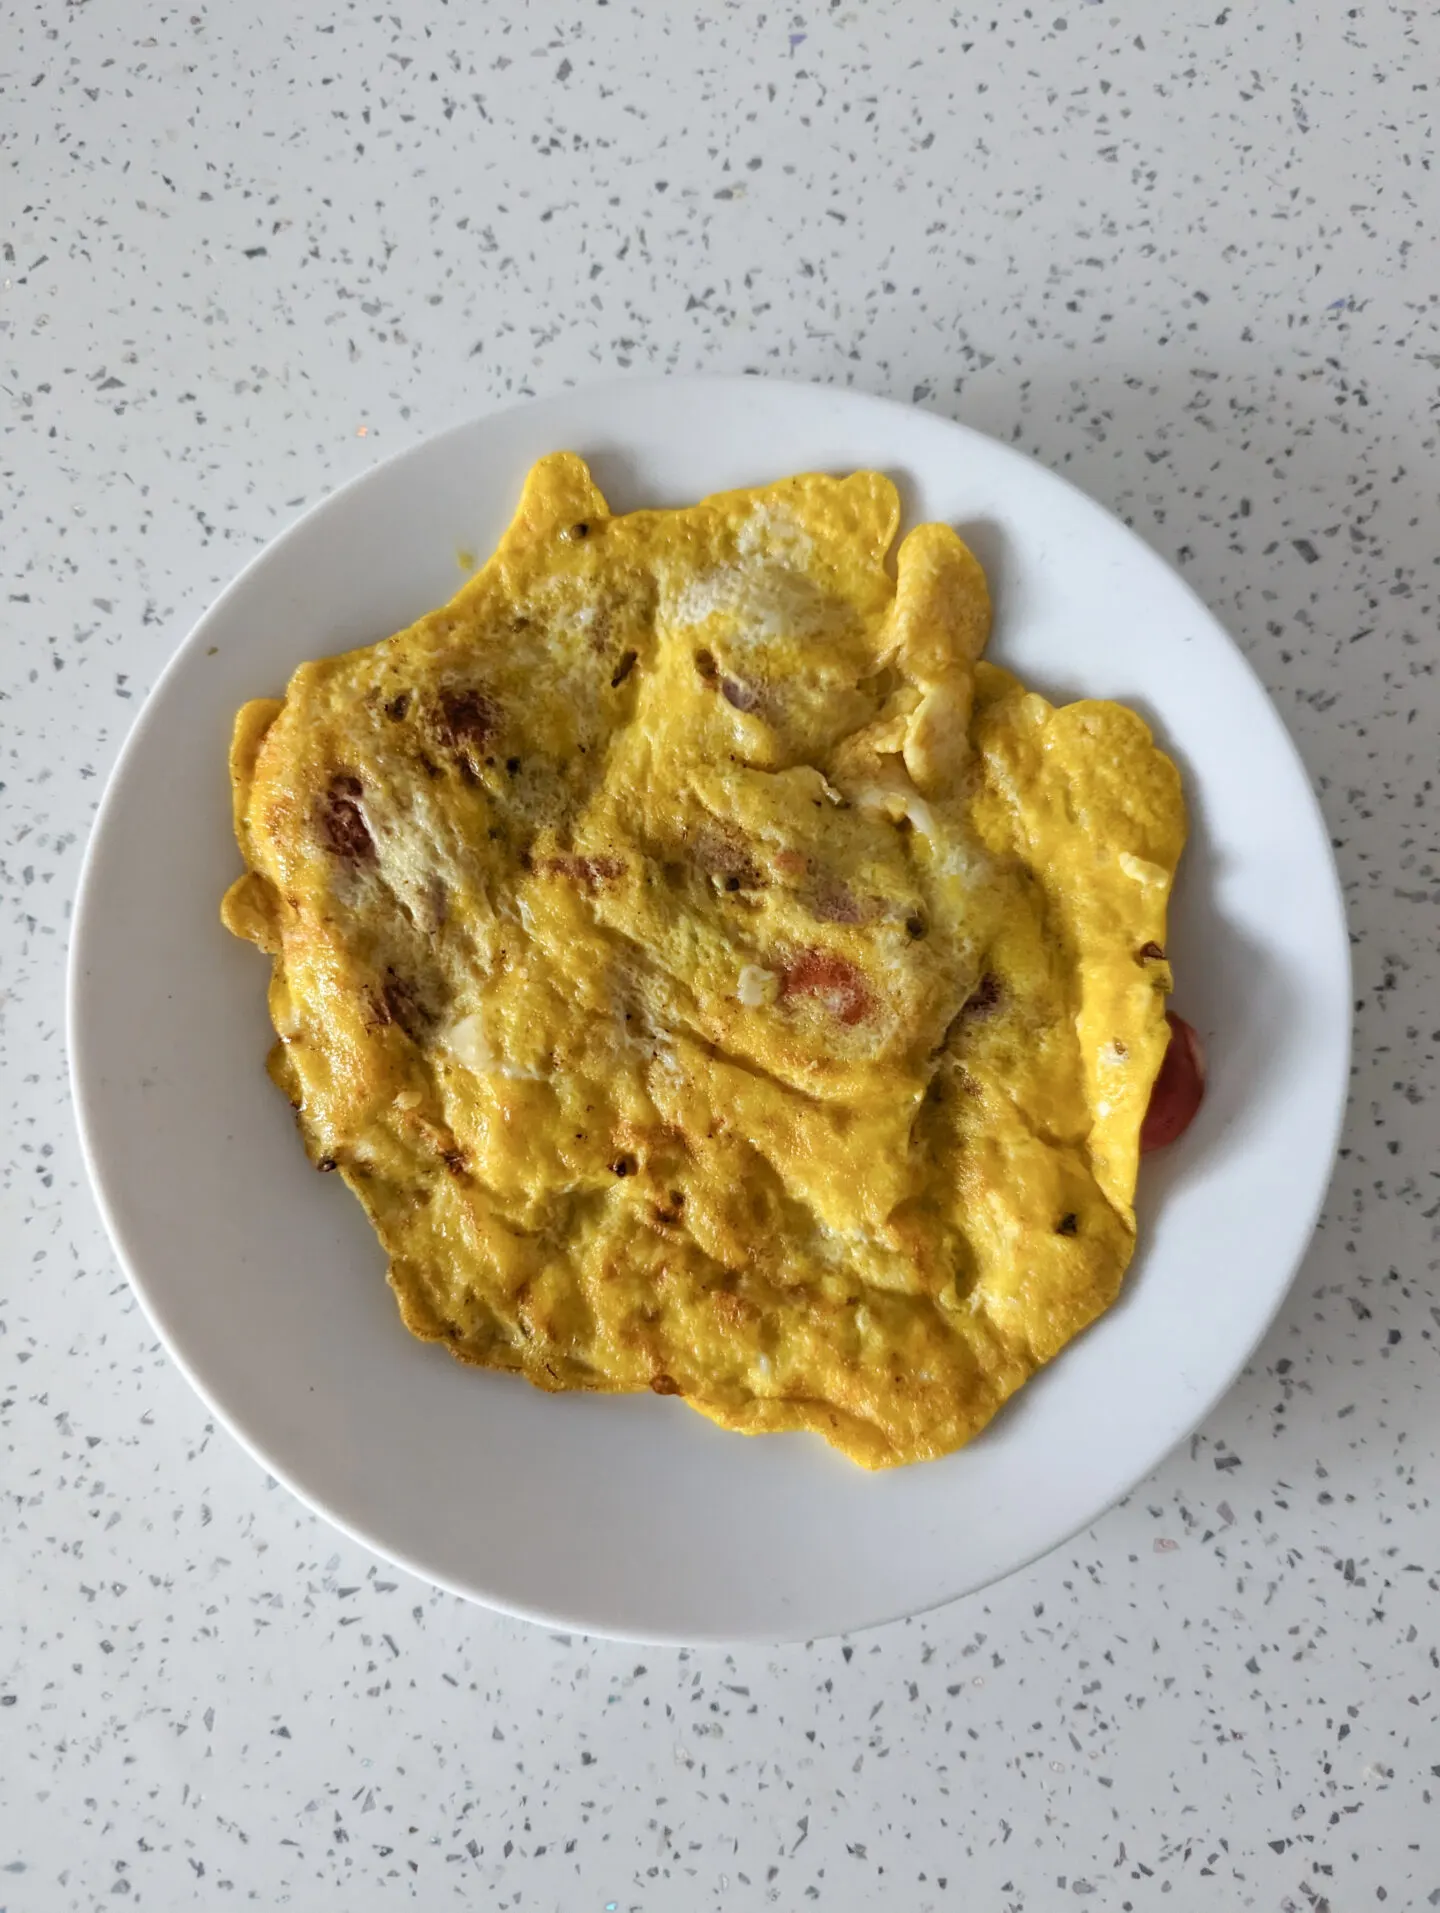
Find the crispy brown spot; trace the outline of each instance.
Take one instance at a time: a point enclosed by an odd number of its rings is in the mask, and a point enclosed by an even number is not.
[[[850,1028],[864,1020],[875,1008],[874,995],[864,974],[856,965],[832,952],[811,948],[786,965],[782,973],[781,997],[806,996],[816,999],[844,1025]]]
[[[679,1395],[683,1393],[681,1385],[668,1375],[662,1373],[653,1376],[649,1384],[652,1391],[658,1395],[667,1396]]]
[[[386,715],[392,720],[397,721],[403,720],[407,714],[410,702],[410,693],[406,691],[401,691],[389,700],[384,707]]]
[[[624,652],[618,662],[610,680],[612,688],[618,688],[630,675],[637,661],[638,653],[631,649]]]
[[[727,845],[697,850],[697,862],[707,875],[720,878],[726,891],[731,892],[762,889],[766,887],[766,879],[762,870],[746,851],[737,845]]]
[[[611,1170],[614,1175],[622,1179],[635,1173],[637,1168],[636,1158],[629,1155],[620,1155],[610,1165]]]
[[[761,693],[752,686],[727,676],[722,680],[720,688],[723,697],[734,708],[744,713],[756,712],[762,702]]]
[[[691,848],[695,862],[706,875],[719,879],[729,892],[764,887],[765,877],[737,835],[704,829],[697,835]]]
[[[335,1171],[338,1166],[336,1158],[332,1156],[324,1156],[317,1160],[315,1166],[320,1173],[329,1173]]]
[[[549,873],[581,884],[588,890],[593,890],[605,882],[620,877],[627,867],[622,859],[604,856],[557,856],[546,860],[544,867]]]
[[[718,669],[714,655],[707,649],[702,649],[695,652],[694,661],[697,671],[704,680],[711,683],[717,677]]]
[[[1078,1216],[1073,1212],[1067,1214],[1061,1218],[1056,1227],[1056,1233],[1062,1236],[1072,1237],[1078,1233]]]
[[[811,902],[811,912],[820,921],[851,925],[867,922],[876,914],[874,907],[861,901],[843,883],[832,882],[822,886]]]
[[[737,1330],[742,1330],[759,1317],[759,1312],[754,1304],[727,1288],[718,1288],[710,1292],[710,1299],[715,1312],[726,1325]]]
[[[961,1015],[967,1021],[984,1019],[991,1015],[1003,999],[1003,988],[998,978],[992,973],[986,971],[962,1008]]]
[[[465,1153],[459,1147],[442,1151],[442,1161],[447,1171],[451,1174],[458,1177],[465,1173],[466,1165]]]
[[[596,606],[587,631],[587,641],[589,650],[598,656],[607,652],[610,647],[612,628],[611,610],[605,603]]]
[[[1161,961],[1165,960],[1165,951],[1159,944],[1153,941],[1147,941],[1140,949],[1137,954],[1136,960],[1143,964],[1148,962]]]
[[[426,887],[425,902],[428,909],[430,927],[437,930],[445,925],[449,912],[449,891],[443,879],[433,872]]]
[[[927,933],[927,927],[924,917],[918,913],[913,913],[905,919],[904,927],[908,936],[915,940],[922,939]]]
[[[477,687],[451,688],[441,691],[438,699],[439,713],[436,729],[441,739],[449,748],[483,750],[498,727],[500,715],[499,707],[489,695]]]
[[[389,967],[381,992],[386,1021],[395,1023],[414,1043],[421,1043],[434,1025],[435,1018],[411,982]]]
[[[684,1193],[675,1189],[668,1193],[666,1205],[654,1204],[651,1209],[652,1218],[659,1227],[674,1227],[680,1222],[684,1204]]]
[[[356,863],[374,860],[376,854],[374,842],[359,802],[363,789],[360,777],[348,772],[338,772],[331,779],[321,803],[319,825],[326,847],[339,858]]]

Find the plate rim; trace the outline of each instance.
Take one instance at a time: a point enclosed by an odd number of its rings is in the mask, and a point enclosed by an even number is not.
[[[325,1523],[417,1579],[468,1602],[538,1626],[635,1644],[679,1646],[794,1643],[867,1630],[936,1611],[1022,1572],[1084,1531],[1130,1495],[1187,1440],[1229,1394],[1272,1328],[1310,1249],[1333,1182],[1348,1105],[1354,1038],[1353,959],[1348,914],[1327,820],[1303,755],[1252,661],[1190,582],[1134,528],[1062,471],[977,428],[924,406],[843,385],[762,374],[647,373],[574,383],[479,410],[378,460],[315,499],[257,549],[190,623],[159,670],[116,753],[89,829],[75,885],[66,951],[64,993],[68,1081],[82,1161],[110,1246],[148,1325],[203,1405],[255,1463]],[[1325,852],[1324,865],[1348,1012],[1336,1032],[1336,1064],[1323,1152],[1316,1150],[1316,1191],[1284,1276],[1250,1339],[1181,1430],[1135,1468],[1109,1499],[1048,1541],[967,1586],[823,1631],[757,1628],[626,1631],[553,1608],[488,1593],[416,1558],[322,1500],[257,1436],[221,1406],[165,1321],[165,1309],[130,1251],[107,1181],[96,1090],[83,1058],[85,970],[98,869],[130,766],[142,753],[167,689],[209,626],[276,554],[377,479],[516,414],[581,398],[597,400],[684,387],[748,389],[766,387],[818,394],[897,417],[921,416],[1017,465],[1036,469],[1136,542],[1167,575],[1232,654],[1258,693],[1300,783]]]

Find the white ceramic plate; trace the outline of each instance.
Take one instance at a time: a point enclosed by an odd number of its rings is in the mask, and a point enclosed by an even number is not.
[[[85,866],[73,942],[70,1028],[75,1100],[91,1172],[116,1248],[155,1327],[194,1386],[254,1456],[310,1505],[384,1555],[461,1594],[548,1623],[650,1640],[801,1638],[846,1630],[931,1606],[1008,1573],[1090,1521],[1155,1466],[1228,1387],[1273,1316],[1309,1239],[1330,1169],[1347,1084],[1349,1004],[1348,940],[1324,825],[1288,735],[1246,663],[1184,582],[1098,506],[1015,451],[931,415],[842,391],[747,380],[635,381],[556,396],[463,426],[381,466],[322,503],[258,557],[200,621],[147,702],[109,786]],[[957,524],[986,562],[999,615],[990,653],[1053,696],[1112,695],[1142,709],[1183,768],[1194,825],[1170,936],[1179,1008],[1200,1027],[1211,1057],[1210,1095],[1192,1131],[1140,1177],[1141,1248],[1119,1304],[957,1456],[879,1476],[863,1475],[807,1436],[729,1436],[668,1399],[544,1397],[519,1381],[465,1369],[402,1330],[372,1234],[348,1191],[308,1168],[288,1108],[264,1075],[266,965],[219,927],[218,898],[237,869],[224,760],[233,711],[246,697],[279,692],[298,661],[381,638],[453,593],[459,550],[489,551],[534,457],[560,447],[584,453],[615,508],[691,502],[707,492],[812,469],[884,468],[900,480],[909,519]]]

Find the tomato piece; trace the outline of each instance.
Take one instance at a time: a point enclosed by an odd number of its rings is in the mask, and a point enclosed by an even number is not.
[[[1206,1063],[1203,1048],[1195,1029],[1177,1014],[1167,1013],[1170,1036],[1165,1056],[1153,1087],[1150,1102],[1140,1133],[1140,1151],[1145,1154],[1173,1143],[1188,1129],[1203,1100],[1206,1081]]]

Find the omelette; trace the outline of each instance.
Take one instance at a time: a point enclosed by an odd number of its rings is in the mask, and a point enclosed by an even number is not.
[[[516,1374],[546,1390],[655,1391],[739,1432],[810,1430],[867,1469],[953,1452],[1116,1297],[1133,1251],[1140,1130],[1167,1047],[1165,913],[1186,824],[1179,776],[1136,713],[1109,701],[1054,705],[981,657],[992,615],[982,566],[949,526],[921,524],[898,545],[899,497],[883,475],[801,476],[682,508],[612,515],[581,458],[560,452],[536,464],[498,550],[451,602],[383,642],[299,667],[285,693],[241,710],[230,753],[236,830],[246,870],[223,901],[224,922],[271,957],[272,1077],[292,1102],[311,1162],[349,1184],[378,1233],[405,1326],[468,1363]]]

